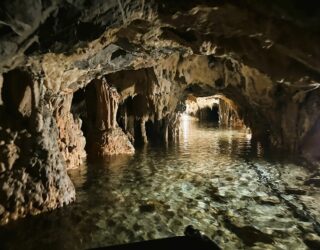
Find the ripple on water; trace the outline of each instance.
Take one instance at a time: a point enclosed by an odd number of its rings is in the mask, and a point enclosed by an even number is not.
[[[87,164],[78,169],[69,172],[77,190],[77,201],[70,206],[44,214],[11,223],[0,230],[0,241],[5,249],[74,249],[96,247],[166,237],[176,235],[182,235],[185,227],[190,223],[216,241],[225,249],[305,249],[300,228],[312,231],[312,224],[303,222],[294,217],[286,205],[260,180],[258,175],[248,164],[248,159],[258,167],[281,188],[296,180],[290,173],[305,174],[299,166],[292,164],[287,169],[286,164],[271,163],[262,158],[257,157],[256,150],[251,148],[249,138],[245,131],[225,130],[207,127],[197,127],[191,124],[188,133],[175,145],[170,145],[166,148],[149,146],[137,151],[135,155],[111,158],[98,162]],[[272,237],[273,245],[265,242],[255,242],[253,246],[245,245],[246,239],[242,239],[245,229],[254,232],[261,237]],[[281,179],[279,174],[283,169],[285,178]]]

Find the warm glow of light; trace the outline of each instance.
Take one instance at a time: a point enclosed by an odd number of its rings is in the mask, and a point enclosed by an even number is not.
[[[249,142],[251,140],[252,136],[251,130],[248,130],[246,133],[246,138]]]
[[[188,137],[189,130],[190,116],[185,113],[183,113],[181,117],[181,121],[183,133],[184,140],[187,141]]]

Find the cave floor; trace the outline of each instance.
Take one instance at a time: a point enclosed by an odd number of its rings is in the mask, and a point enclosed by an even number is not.
[[[308,249],[307,245],[320,243],[316,224],[320,214],[319,202],[320,188],[304,185],[304,181],[309,175],[308,171],[290,160],[267,155],[260,146],[254,147],[250,145],[250,135],[242,130],[225,130],[183,121],[183,131],[178,143],[165,147],[147,146],[138,150],[134,156],[120,156],[93,163],[89,163],[69,173],[76,187],[77,199],[74,204],[51,212],[13,222],[0,228],[1,249],[80,249],[111,245],[179,235],[183,235],[184,228],[191,224],[216,241],[224,249]]]

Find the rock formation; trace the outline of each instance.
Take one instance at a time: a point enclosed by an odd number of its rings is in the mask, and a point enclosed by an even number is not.
[[[219,123],[220,127],[225,127],[240,128],[244,127],[244,123],[239,116],[238,112],[238,108],[233,101],[229,99],[222,95],[217,95],[206,97],[199,97],[197,98],[191,95],[187,97],[186,104],[186,113],[199,119],[199,121],[206,121]]]
[[[6,223],[11,219],[16,219],[27,214],[35,214],[53,209],[74,201],[75,197],[75,192],[74,187],[66,172],[66,163],[59,149],[59,130],[53,114],[57,112],[51,106],[56,100],[45,96],[40,83],[35,80],[31,82],[32,77],[26,72],[20,71],[16,71],[4,75],[4,84],[2,89],[3,105],[0,111],[0,166],[1,170],[0,177],[0,224]]]
[[[54,113],[54,117],[57,123],[59,133],[59,137],[58,142],[60,151],[63,155],[63,159],[66,163],[68,169],[77,167],[82,164],[85,157],[86,157],[85,146],[85,139],[82,132],[81,127],[82,121],[80,118],[74,119],[73,115],[71,112],[72,94],[67,94],[60,99],[61,104],[55,104],[56,108]]]
[[[85,145],[99,155],[123,153],[133,153],[132,143],[146,143],[151,140],[161,142],[176,138],[180,104],[190,94],[197,96],[221,95],[231,100],[237,107],[237,114],[252,131],[254,139],[292,153],[302,153],[314,166],[319,157],[318,142],[319,134],[320,80],[319,19],[320,9],[317,3],[304,4],[300,1],[272,1],[258,2],[250,0],[236,1],[176,1],[162,0],[156,1],[130,0],[93,1],[71,0],[27,1],[5,0],[0,3],[0,177],[0,219],[2,224],[11,219],[52,209],[75,200],[74,188],[66,172],[66,168],[73,168],[82,163]],[[86,92],[73,108],[73,98],[82,88]],[[84,110],[85,116],[72,112],[78,108]]]
[[[103,80],[93,80],[92,85],[88,92],[94,92],[87,94],[86,99],[89,127],[88,136],[88,150],[91,155],[100,156],[120,154],[130,154],[134,153],[134,149],[128,138],[118,125],[116,119],[117,111],[118,109],[119,95],[115,89],[111,87]]]

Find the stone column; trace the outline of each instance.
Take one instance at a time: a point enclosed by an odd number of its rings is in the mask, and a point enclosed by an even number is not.
[[[230,106],[224,100],[220,99],[219,104],[219,120],[220,126],[227,127],[229,127],[230,123]]]
[[[134,153],[134,149],[126,134],[122,130],[118,125],[116,119],[119,101],[119,97],[120,97],[115,88],[109,86],[107,82],[103,79],[99,80],[94,80],[93,82],[96,96],[96,100],[93,105],[91,101],[91,103],[87,106],[95,109],[95,116],[94,123],[91,130],[88,140],[89,146],[89,151],[91,155],[96,156],[100,156],[120,154],[130,154]]]
[[[4,78],[2,93],[5,97],[3,101],[3,108],[0,109],[0,224],[4,224],[11,220],[23,217],[29,214],[33,215],[60,207],[75,200],[75,189],[67,173],[65,162],[60,152],[58,144],[59,138],[57,125],[53,113],[56,96],[53,96],[42,88],[42,82],[37,76],[30,74],[30,72],[20,70],[16,70],[6,74]],[[45,93],[47,97],[38,103],[39,97],[44,95]]]
[[[82,132],[81,127],[82,122],[80,118],[75,119],[71,113],[71,105],[73,96],[72,94],[68,94],[62,96],[59,103],[56,108],[54,112],[54,116],[56,120],[59,134],[58,144],[63,157],[66,163],[68,169],[76,168],[82,164],[85,157],[86,157],[85,146],[85,139]]]

